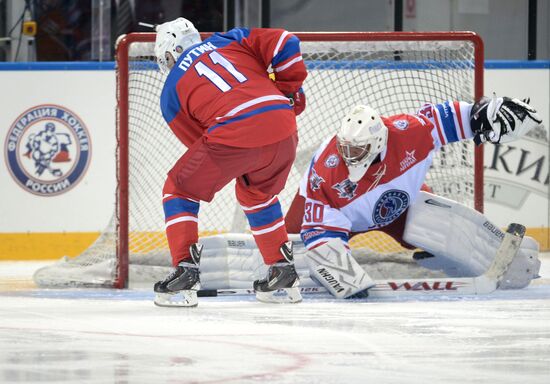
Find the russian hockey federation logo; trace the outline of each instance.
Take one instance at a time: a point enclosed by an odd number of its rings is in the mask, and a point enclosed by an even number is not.
[[[335,154],[331,154],[325,161],[324,163],[325,167],[329,168],[333,168],[337,167],[339,163],[339,159],[337,155]]]
[[[21,187],[31,193],[42,196],[52,196],[61,194],[69,190],[77,184],[84,174],[89,164],[91,152],[91,145],[88,132],[82,120],[70,110],[56,105],[40,105],[27,110],[18,117],[9,129],[5,146],[6,163],[13,178]]]
[[[315,191],[320,189],[320,185],[325,181],[322,177],[317,174],[314,168],[311,168],[311,174],[309,178],[310,183],[310,187],[312,191]]]
[[[338,191],[338,197],[341,198],[345,198],[349,200],[353,199],[356,196],[357,184],[352,182],[348,179],[343,180],[343,181],[332,186],[332,188]]]
[[[386,225],[392,222],[396,219],[406,210],[409,205],[410,200],[409,196],[405,191],[399,190],[390,190],[383,193],[376,202],[373,212],[373,220],[377,225],[382,226]]]

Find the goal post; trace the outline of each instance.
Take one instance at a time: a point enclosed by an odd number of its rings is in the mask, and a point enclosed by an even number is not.
[[[473,102],[483,96],[483,41],[474,32],[349,32],[335,33],[294,33],[301,40],[301,50],[309,74],[303,86],[308,99],[306,111],[297,118],[300,141],[296,160],[284,190],[279,197],[284,209],[289,207],[313,152],[323,140],[336,132],[342,115],[351,106],[359,103],[371,105],[383,115],[414,112],[425,103],[455,99]],[[35,281],[44,286],[85,285],[126,288],[133,264],[153,268],[161,265],[168,267],[171,261],[164,231],[161,192],[166,173],[185,150],[164,122],[160,110],[160,95],[165,77],[158,71],[153,52],[155,33],[132,33],[120,38],[117,47],[117,196],[116,212],[110,225],[97,241],[81,256],[45,268],[35,275]],[[483,211],[483,149],[470,142],[448,144],[436,155],[426,182],[436,193]],[[202,203],[199,218],[200,235],[224,233],[250,233],[245,217],[236,202],[231,183],[216,195],[211,204]],[[357,236],[351,243],[355,252],[393,253],[396,246],[386,246],[388,239]],[[204,39],[211,34],[201,34]]]

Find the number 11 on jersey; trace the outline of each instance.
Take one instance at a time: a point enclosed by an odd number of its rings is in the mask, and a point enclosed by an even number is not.
[[[203,62],[200,61],[196,64],[195,69],[199,76],[204,76],[218,88],[223,92],[226,92],[232,89],[229,83],[224,80],[221,76]],[[244,75],[235,68],[232,63],[215,50],[208,55],[214,65],[221,65],[226,70],[240,83],[244,83],[247,79]]]

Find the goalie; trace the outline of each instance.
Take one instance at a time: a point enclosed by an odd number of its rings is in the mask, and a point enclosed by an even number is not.
[[[484,98],[474,104],[456,101],[425,105],[415,115],[405,114],[382,117],[372,108],[362,105],[354,106],[344,118],[337,134],[324,142],[316,152],[300,186],[300,196],[292,206],[287,217],[287,225],[291,225],[289,218],[303,212],[301,236],[307,248],[306,259],[311,275],[338,298],[365,297],[374,282],[351,255],[347,241],[352,235],[373,230],[382,230],[408,249],[420,248],[425,251],[415,254],[416,263],[429,269],[441,270],[451,277],[468,277],[481,275],[489,267],[504,234],[480,213],[453,201],[430,194],[421,190],[435,152],[448,143],[472,139],[478,144],[485,142],[496,144],[519,138],[542,122],[535,110],[525,101],[508,98]],[[525,237],[516,256],[500,284],[500,288],[520,288],[526,286],[537,275],[540,264],[538,257],[538,245],[534,239]]]

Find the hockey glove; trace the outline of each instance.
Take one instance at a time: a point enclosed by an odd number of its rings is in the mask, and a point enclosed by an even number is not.
[[[478,145],[484,142],[488,141],[495,144],[509,142],[522,137],[533,128],[542,123],[542,120],[534,108],[528,105],[529,99],[520,100],[506,97],[498,98],[494,94],[493,98],[483,97],[472,107],[470,118],[471,127],[474,134],[474,142]]]
[[[295,115],[297,116],[301,114],[305,109],[306,105],[306,97],[304,92],[302,88],[301,88],[296,92],[292,94],[286,96],[290,99],[290,104],[294,109]]]

